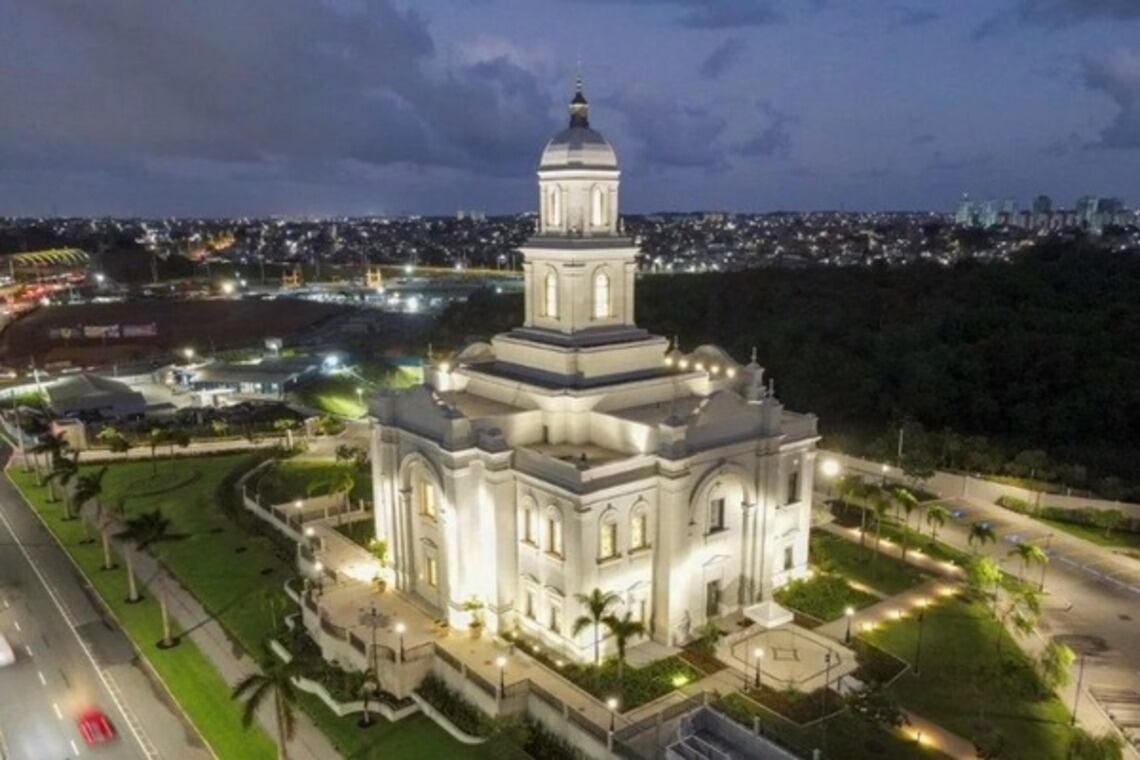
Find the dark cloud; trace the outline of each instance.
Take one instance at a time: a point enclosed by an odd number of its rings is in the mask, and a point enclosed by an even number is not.
[[[1140,148],[1140,49],[1134,50],[1119,50],[1107,56],[1086,61],[1084,67],[1084,79],[1086,86],[1107,96],[1119,110],[1114,119],[1101,133],[1094,147],[1115,148]]]
[[[719,79],[729,68],[733,66],[747,48],[745,41],[739,37],[730,37],[717,46],[712,52],[702,63],[699,69],[701,75],[707,79]]]
[[[651,170],[661,168],[694,168],[719,171],[727,166],[729,150],[724,141],[724,133],[728,124],[725,118],[703,107],[692,105],[680,105],[666,94],[633,88],[625,88],[602,102],[620,112],[629,124],[635,141],[633,157],[640,168]]]
[[[790,152],[792,137],[790,127],[798,122],[797,118],[779,110],[768,103],[763,102],[758,104],[764,126],[755,136],[747,140],[738,147],[738,151],[741,155],[750,157],[763,156],[786,155]]]
[[[991,152],[967,157],[957,158],[949,157],[941,151],[936,151],[931,160],[925,168],[926,171],[939,172],[955,172],[968,171],[972,173],[992,171],[995,167],[996,158]]]
[[[984,19],[974,30],[972,38],[976,40],[983,39],[1017,26],[1036,26],[1054,29],[1063,29],[1079,23],[1097,20],[1125,22],[1140,20],[1140,0],[1016,0],[1012,5]]]
[[[191,3],[153,3],[142,0],[16,0],[18,20],[41,35],[22,49],[17,34],[11,39],[19,54],[0,80],[0,102],[22,104],[0,120],[0,145],[12,152],[66,155],[74,165],[126,164],[177,171],[182,159],[237,165],[295,166],[299,172],[352,160],[375,165],[414,164],[512,174],[531,168],[532,158],[519,145],[541,145],[552,129],[552,103],[532,74],[503,57],[466,65],[441,62],[423,19],[416,12],[400,10],[388,0],[358,0],[353,4],[296,0],[197,0]],[[43,36],[68,40],[66,45],[48,46]]]
[[[640,6],[665,6],[677,9],[681,12],[676,19],[680,25],[696,29],[727,29],[770,25],[782,22],[784,17],[769,0],[573,0],[579,2],[611,5],[617,3]],[[822,9],[824,2],[817,0],[811,4],[814,10]]]

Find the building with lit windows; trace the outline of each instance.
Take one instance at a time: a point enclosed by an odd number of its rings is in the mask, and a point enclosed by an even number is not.
[[[423,386],[379,395],[373,402],[372,457],[376,535],[389,545],[393,583],[456,628],[468,626],[474,601],[492,632],[519,630],[578,660],[592,657],[593,631],[572,635],[573,621],[585,612],[576,595],[600,589],[620,598],[611,611],[643,620],[653,640],[672,646],[686,642],[704,622],[733,612],[764,608],[776,588],[807,573],[813,465],[818,431],[814,415],[790,412],[778,401],[755,356],[744,366],[713,345],[688,351],[635,325],[635,245],[621,233],[618,213],[620,172],[612,145],[588,123],[588,105],[580,87],[570,103],[569,125],[548,142],[538,166],[538,231],[523,248],[526,305],[521,326],[465,349],[428,369]]]

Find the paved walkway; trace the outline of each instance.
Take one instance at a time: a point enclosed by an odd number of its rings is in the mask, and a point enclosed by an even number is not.
[[[850,620],[852,636],[856,636],[861,632],[904,616],[915,614],[923,602],[932,603],[944,593],[953,593],[955,589],[939,579],[933,579],[904,592],[887,598],[877,603],[856,611]],[[814,629],[815,633],[824,635],[841,642],[845,641],[848,621],[844,616]]]
[[[236,646],[226,635],[221,626],[198,602],[193,596],[167,574],[148,552],[139,552],[113,538],[117,554],[122,557],[125,551],[131,553],[133,566],[140,583],[154,596],[160,587],[166,588],[169,612],[179,631],[190,631],[188,635],[231,687],[249,674],[257,671],[256,662],[236,651]],[[322,732],[316,727],[305,713],[298,711],[296,717],[295,734],[287,749],[292,760],[326,760],[340,756]],[[257,713],[258,722],[272,739],[276,734],[275,719],[271,701],[267,701]],[[85,511],[86,519],[91,519],[89,504]],[[122,530],[124,526],[116,524],[111,532]]]

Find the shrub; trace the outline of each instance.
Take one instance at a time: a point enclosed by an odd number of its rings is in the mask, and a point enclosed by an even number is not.
[[[997,505],[1020,514],[1034,514],[1033,506],[1026,500],[1004,494],[994,501]]]
[[[539,722],[526,717],[525,721],[528,732],[526,742],[523,746],[523,750],[531,757],[546,760],[583,760],[586,756],[566,740],[549,731]]]
[[[434,674],[429,674],[415,691],[453,723],[458,729],[475,736],[489,736],[493,729],[493,720],[460,694],[452,689],[440,678]]]

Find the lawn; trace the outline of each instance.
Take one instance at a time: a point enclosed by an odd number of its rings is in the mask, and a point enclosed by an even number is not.
[[[293,458],[279,461],[272,465],[251,484],[251,489],[258,493],[265,504],[280,504],[290,502],[298,498],[307,498],[310,494],[310,488],[317,488],[320,494],[328,491],[320,485],[335,482],[337,476],[346,475],[351,479],[352,485],[350,494],[354,503],[362,499],[370,502],[372,498],[371,472],[369,468],[358,468],[347,462]]]
[[[926,580],[926,576],[918,569],[897,558],[874,552],[874,533],[867,532],[865,546],[822,531],[813,531],[810,540],[810,554],[812,562],[826,572],[833,572],[874,589],[885,596],[891,596],[910,589]]]
[[[778,603],[793,610],[826,622],[837,619],[843,615],[847,607],[859,609],[869,606],[879,601],[878,597],[852,587],[842,576],[835,574],[816,574],[813,578],[794,581],[776,592],[775,598]]]
[[[1116,530],[1106,537],[1104,529],[1094,526],[1040,517],[1036,517],[1039,521],[1057,529],[1091,542],[1100,546],[1131,550],[1140,550],[1140,533]]]
[[[1064,757],[1069,735],[1067,708],[1054,696],[1044,696],[1028,658],[978,603],[947,598],[929,609],[924,620],[920,674],[906,673],[892,687],[902,705],[968,739],[980,737],[992,741],[999,735],[1004,739],[1005,751],[1001,756],[1008,759],[1045,760]],[[919,624],[914,615],[882,626],[866,636],[873,643],[909,662],[915,659]],[[1002,657],[998,658],[996,642],[999,631],[1004,640]]]
[[[947,757],[939,752],[919,745],[901,733],[891,732],[866,722],[850,712],[844,712],[822,723],[803,728],[739,694],[733,693],[720,700],[717,707],[744,726],[751,728],[754,717],[759,719],[763,734],[805,757],[811,757],[811,750],[827,748],[825,755],[829,760],[865,760],[870,757],[879,760],[937,760]]]
[[[216,495],[221,485],[258,461],[257,455],[241,454],[177,460],[172,479],[185,484],[169,491],[131,498],[132,485],[151,480],[150,462],[119,463],[109,467],[103,482],[103,503],[112,504],[122,499],[128,516],[159,507],[173,523],[172,530],[186,538],[154,547],[156,552],[178,578],[218,620],[243,650],[259,654],[276,621],[294,605],[283,592],[283,581],[295,574],[291,552],[284,552],[268,537],[252,534],[218,507]],[[229,689],[204,656],[188,641],[174,650],[157,651],[152,644],[161,638],[159,613],[153,600],[137,605],[122,605],[127,590],[124,573],[99,573],[100,545],[75,545],[83,531],[78,521],[60,522],[61,505],[44,505],[45,490],[34,486],[34,476],[11,469],[12,478],[31,496],[37,509],[46,509],[52,529],[60,528],[67,550],[84,559],[84,567],[104,598],[126,610],[128,631],[164,676],[182,705],[222,758],[273,758],[273,747],[261,731],[245,733],[237,724],[238,704],[230,700]],[[314,697],[303,696],[302,707],[347,758],[477,757],[510,756],[497,741],[470,751],[424,716],[415,716],[394,724],[381,721],[365,732],[356,726],[357,716],[338,718]],[[188,482],[177,476],[182,469],[196,470],[199,476]],[[430,755],[421,755],[421,748],[431,748]]]
[[[296,390],[295,394],[301,403],[331,414],[352,418],[359,418],[367,411],[365,403],[370,392],[368,386],[352,376],[337,374],[339,375],[324,375],[306,383]],[[357,393],[358,388],[364,391],[363,395]]]

